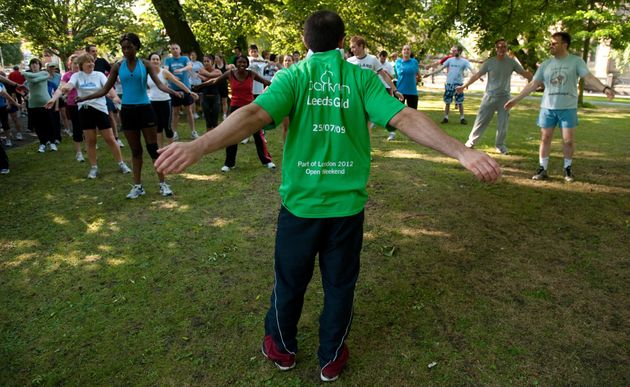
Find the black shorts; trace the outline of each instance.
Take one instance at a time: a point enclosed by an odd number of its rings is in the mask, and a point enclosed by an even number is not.
[[[139,131],[145,128],[156,127],[156,119],[155,114],[150,104],[143,104],[141,105],[123,105],[120,113],[123,130],[130,130]]]
[[[193,99],[190,93],[184,93],[183,99],[176,96],[171,96],[172,105],[173,107],[184,106],[188,106],[192,104],[193,104]]]
[[[221,98],[228,98],[229,93],[228,92],[228,88],[227,81],[223,80],[225,81],[221,81],[218,88],[219,90],[219,94]]]
[[[110,120],[109,115],[101,111],[90,106],[85,105],[79,109],[79,121],[83,130],[99,129],[100,130],[108,129],[112,128]]]

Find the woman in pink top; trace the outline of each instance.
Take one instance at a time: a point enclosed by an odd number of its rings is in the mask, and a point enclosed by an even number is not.
[[[66,98],[66,113],[72,124],[72,134],[76,155],[76,160],[83,163],[85,160],[81,150],[82,149],[83,135],[83,130],[79,123],[79,116],[78,107],[75,101],[77,94],[77,89],[73,89],[68,94]],[[60,87],[62,87],[69,81],[72,74],[79,71],[79,67],[77,61],[77,55],[72,54],[68,60],[68,66],[71,70],[66,72],[61,78]]]

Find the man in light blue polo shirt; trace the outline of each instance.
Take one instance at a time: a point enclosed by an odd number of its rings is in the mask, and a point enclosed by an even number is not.
[[[568,49],[571,41],[571,36],[565,32],[557,32],[552,35],[550,46],[550,53],[554,56],[543,62],[535,74],[533,79],[522,91],[518,96],[513,98],[505,104],[505,109],[509,110],[521,100],[539,87],[544,85],[544,89],[538,121],[538,125],[541,129],[541,141],[539,149],[539,167],[532,179],[537,180],[546,180],[551,143],[555,127],[559,126],[562,130],[564,162],[564,180],[571,183],[574,179],[572,169],[572,159],[575,147],[573,142],[574,130],[578,124],[577,113],[578,92],[577,85],[579,78],[584,78],[585,85],[589,85],[595,90],[600,90],[610,99],[614,98],[614,89],[602,83],[590,73],[584,61],[580,58],[569,53]]]

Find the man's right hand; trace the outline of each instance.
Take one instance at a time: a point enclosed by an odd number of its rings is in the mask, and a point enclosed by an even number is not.
[[[183,171],[188,167],[199,161],[203,155],[203,153],[200,149],[198,139],[191,142],[175,142],[159,150],[160,155],[154,164],[157,172],[165,174],[179,173]]]
[[[497,162],[485,153],[473,149],[467,148],[459,160],[464,167],[473,173],[478,180],[489,183],[496,182],[501,176],[501,168]]]
[[[517,101],[513,98],[512,98],[504,105],[504,109],[507,111],[508,111],[512,108],[517,104]]]

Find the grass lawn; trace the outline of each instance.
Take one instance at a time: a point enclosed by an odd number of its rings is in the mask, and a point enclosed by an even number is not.
[[[573,185],[563,182],[560,136],[556,133],[550,165],[550,181],[540,182],[529,180],[537,166],[538,130],[535,126],[538,102],[526,100],[511,113],[508,156],[495,156],[505,170],[501,183],[482,185],[453,161],[398,136],[394,142],[385,142],[387,132],[374,130],[372,174],[369,185],[361,275],[356,292],[355,319],[348,342],[352,357],[338,385],[630,385],[630,130],[630,108],[602,107],[580,111]],[[307,295],[299,333],[298,366],[282,374],[260,354],[264,318],[273,282],[273,249],[281,173],[260,166],[252,143],[239,147],[238,168],[221,175],[224,152],[213,154],[183,174],[170,177],[174,198],[159,197],[156,177],[145,163],[145,196],[133,201],[125,199],[132,179],[119,173],[103,141],[99,150],[101,176],[87,181],[88,166],[74,161],[71,142],[66,138],[57,153],[36,154],[34,144],[9,151],[11,175],[0,177],[3,214],[0,223],[0,385],[267,385],[298,386],[319,384],[316,354],[322,293],[317,270]],[[471,97],[465,102],[470,125],[442,125],[451,135],[465,141],[480,99]],[[442,117],[440,97],[421,95],[420,107],[438,122]],[[269,148],[280,170],[282,147],[281,130],[268,131]],[[494,119],[479,148],[493,153]],[[122,152],[130,160],[128,147]]]

